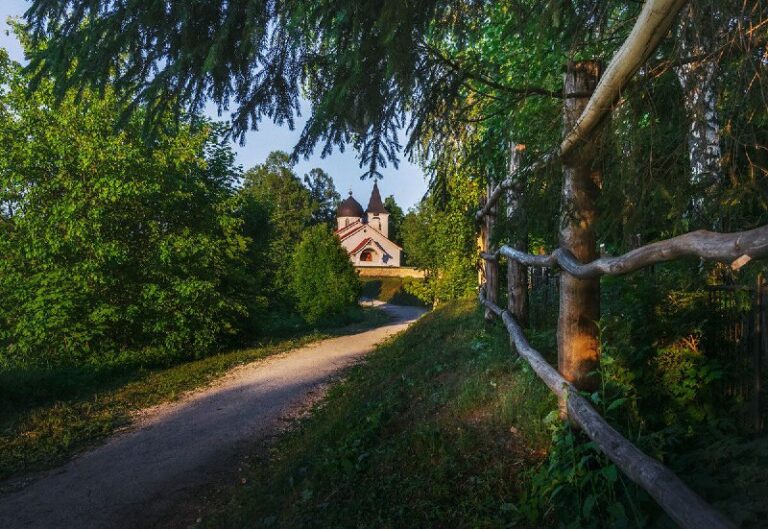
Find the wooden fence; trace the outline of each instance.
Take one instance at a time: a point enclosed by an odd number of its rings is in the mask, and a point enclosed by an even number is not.
[[[686,529],[731,528],[736,526],[709,505],[660,462],[646,455],[609,425],[579,392],[595,386],[594,374],[600,365],[595,322],[599,317],[600,278],[605,275],[624,275],[655,264],[689,256],[728,263],[736,270],[751,260],[768,256],[768,226],[738,233],[716,233],[702,230],[639,247],[618,257],[598,257],[595,242],[594,222],[597,214],[595,197],[599,192],[599,174],[595,174],[595,142],[600,126],[630,79],[655,51],[686,0],[647,0],[630,34],[603,73],[596,60],[568,64],[564,86],[564,113],[565,135],[557,150],[543,156],[535,163],[522,168],[514,148],[511,153],[510,174],[494,188],[489,185],[486,201],[476,215],[481,224],[482,258],[486,261],[479,296],[489,319],[501,318],[519,355],[529,363],[537,375],[560,399],[562,411],[633,481],[643,488],[678,525]],[[527,175],[556,162],[563,165],[563,218],[559,235],[560,247],[548,255],[532,255],[519,242],[493,250],[490,245],[501,197],[507,195],[507,217],[514,218]],[[530,346],[518,321],[527,319],[527,286],[519,283],[528,276],[524,267],[559,268],[558,370],[546,362],[540,353]],[[498,306],[499,259],[507,258],[509,285],[508,307]]]

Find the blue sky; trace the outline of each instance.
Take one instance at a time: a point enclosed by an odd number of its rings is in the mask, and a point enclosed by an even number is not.
[[[333,177],[337,189],[344,197],[351,188],[357,199],[365,205],[373,183],[369,180],[361,181],[359,176],[363,173],[355,152],[350,146],[343,154],[337,151],[325,158],[315,154],[308,160],[301,160],[296,166],[295,171],[301,176],[312,168],[320,167]],[[232,143],[237,156],[237,160],[245,169],[264,161],[269,152],[276,150],[291,151],[297,140],[305,120],[299,116],[296,121],[296,129],[292,131],[287,127],[279,127],[270,122],[261,122],[258,131],[252,131],[247,134],[245,146]],[[378,183],[383,196],[394,195],[398,203],[405,209],[414,206],[426,192],[427,186],[422,169],[402,158],[399,169],[395,170],[391,165],[381,171],[385,178]],[[12,59],[22,62],[24,58],[21,48],[13,35],[7,33],[6,21],[8,17],[20,17],[26,9],[28,2],[24,0],[0,0],[0,47],[7,49]],[[209,116],[219,119],[214,108],[211,104]],[[221,119],[227,119],[226,112]]]

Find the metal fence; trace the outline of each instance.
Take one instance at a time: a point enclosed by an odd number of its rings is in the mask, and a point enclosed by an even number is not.
[[[741,405],[740,421],[752,431],[763,431],[768,423],[768,411],[766,407],[764,366],[768,355],[768,341],[766,303],[768,299],[768,287],[761,278],[753,287],[741,285],[720,285],[704,287],[708,293],[708,307],[711,315],[703,329],[702,343],[705,353],[719,359],[726,370],[721,386],[722,396]]]
[[[708,285],[703,287],[706,297],[705,303],[707,316],[702,326],[701,343],[702,351],[709,357],[717,359],[724,368],[719,390],[721,397],[738,410],[736,419],[746,430],[760,432],[768,428],[768,414],[767,375],[765,367],[768,362],[768,285],[761,277],[754,286],[738,285]],[[546,269],[532,270],[529,278],[530,292],[530,324],[537,329],[550,329],[557,325],[559,297],[559,275]]]

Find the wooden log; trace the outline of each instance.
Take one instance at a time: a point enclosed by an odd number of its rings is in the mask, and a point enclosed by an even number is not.
[[[651,265],[684,257],[696,257],[706,260],[728,263],[740,267],[752,260],[768,257],[768,225],[742,232],[722,233],[699,230],[675,237],[643,246],[616,257],[603,257],[588,263],[582,263],[569,252],[560,248],[548,255],[533,255],[504,245],[495,253],[485,252],[486,257],[496,259],[500,255],[519,261],[528,266],[552,268],[557,266],[574,276],[585,279],[599,277],[603,275],[617,276],[626,274]]]
[[[583,279],[566,273],[561,274],[557,333],[558,355],[558,369],[564,378],[581,390],[593,391],[599,387],[599,347],[597,323],[600,317],[600,284],[598,278]],[[577,154],[563,159],[562,216],[559,237],[559,247],[567,250],[583,262],[590,262],[598,258],[595,229],[597,217],[597,201],[601,176],[595,161],[596,146],[593,135],[587,140],[583,141]],[[588,102],[588,95],[576,97],[580,94],[590,94],[597,84],[600,74],[600,65],[594,60],[568,64],[565,76],[564,125],[565,130],[570,130]]]
[[[644,5],[628,37],[612,58],[592,96],[576,121],[572,124],[560,145],[559,156],[564,158],[589,137],[599,124],[610,112],[612,107],[631,78],[652,55],[668,32],[681,8],[686,4],[686,0],[647,0]]]
[[[494,303],[498,303],[499,284],[499,266],[497,261],[485,261],[485,267],[486,293],[490,301]],[[494,233],[495,227],[497,208],[495,204],[485,217],[484,242],[484,248],[487,250],[491,248],[491,241]],[[491,321],[495,318],[492,312],[486,311],[485,317],[486,321]],[[489,180],[487,187],[489,193],[493,187]]]
[[[581,142],[586,140],[608,113],[631,78],[656,50],[668,31],[686,0],[647,0],[628,37],[612,58],[590,100],[563,139],[558,149],[545,155],[536,163],[524,170],[529,172],[535,172],[571,153]],[[484,216],[508,188],[513,184],[514,178],[510,177],[504,180],[489,193],[487,203],[475,214],[478,221]]]
[[[689,488],[667,467],[642,452],[612,427],[607,422],[576,389],[555,370],[527,341],[522,329],[509,312],[489,302],[482,287],[480,293],[480,302],[495,314],[501,317],[518,353],[531,367],[537,375],[559,399],[565,401],[568,416],[625,475],[651,495],[664,511],[683,529],[735,529],[735,525],[723,516]]]
[[[528,267],[514,260],[507,260],[507,308],[521,325],[527,328],[529,316]],[[516,237],[512,246],[521,251],[528,251],[528,233],[522,226],[521,217],[522,219],[521,202],[525,187],[525,181],[519,181],[517,185],[510,188],[507,204],[507,220],[512,226]],[[525,145],[513,143],[510,148],[509,175],[515,175],[521,163],[522,155],[525,149]],[[522,174],[517,178],[523,178]]]

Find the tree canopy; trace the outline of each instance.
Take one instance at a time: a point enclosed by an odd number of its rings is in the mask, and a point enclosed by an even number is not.
[[[407,2],[401,0],[324,2],[307,1],[254,3],[246,0],[193,3],[152,0],[127,4],[121,1],[59,0],[34,0],[26,15],[34,40],[49,43],[33,54],[30,70],[55,77],[59,95],[74,86],[114,84],[120,91],[158,111],[181,104],[197,111],[209,97],[223,110],[233,107],[232,131],[239,136],[265,118],[292,125],[303,93],[311,102],[310,114],[295,153],[307,156],[320,144],[324,154],[353,143],[371,175],[380,175],[379,168],[398,159],[398,129],[409,122],[411,128],[410,149],[421,138],[446,131],[436,120],[467,111],[461,101],[468,90],[482,100],[491,89],[502,108],[529,97],[560,97],[556,81],[561,63],[579,53],[610,54],[638,7],[615,1],[583,0],[562,4],[541,0],[499,3],[474,0]]]
[[[0,141],[4,154],[0,161],[0,219],[4,232],[0,243],[0,365],[52,365],[89,362],[110,364],[131,353],[151,363],[179,357],[202,355],[226,342],[226,338],[236,333],[245,309],[240,282],[248,240],[242,233],[232,189],[238,175],[233,156],[213,124],[191,116],[172,126],[174,116],[163,115],[163,127],[150,145],[142,139],[140,112],[119,131],[116,127],[122,108],[111,89],[99,95],[89,91],[65,97],[56,109],[48,82],[30,98],[26,90],[27,79],[4,57],[0,68],[4,90],[0,97]]]

